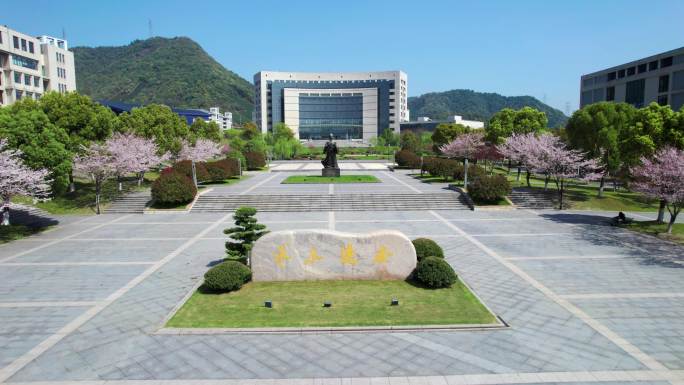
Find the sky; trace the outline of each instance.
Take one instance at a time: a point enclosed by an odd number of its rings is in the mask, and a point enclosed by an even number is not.
[[[117,46],[150,36],[150,20],[153,36],[187,36],[196,41],[221,64],[251,82],[255,73],[261,70],[318,72],[402,70],[408,74],[409,96],[461,88],[484,92],[496,92],[507,96],[532,95],[564,112],[578,109],[580,75],[684,46],[684,0],[656,0],[646,1],[624,0],[468,1],[397,0],[391,1],[295,1],[234,1],[113,0],[59,1],[3,0],[0,23],[27,34],[62,36],[64,31],[70,46]]]

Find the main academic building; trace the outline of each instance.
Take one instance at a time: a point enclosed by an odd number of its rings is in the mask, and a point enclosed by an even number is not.
[[[407,75],[401,71],[338,73],[314,73],[261,71],[254,76],[255,92],[255,113],[254,120],[263,133],[271,131],[274,125],[280,122],[287,124],[300,139],[320,140],[328,137],[331,132],[336,138],[367,142],[371,138],[381,134],[387,127],[399,133],[400,122],[409,121],[409,113],[407,101]]]

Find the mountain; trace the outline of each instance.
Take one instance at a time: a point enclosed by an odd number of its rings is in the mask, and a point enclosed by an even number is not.
[[[125,46],[109,47],[73,47],[76,68],[77,90],[97,100],[106,100],[133,103],[161,103],[176,107],[207,109],[214,106],[220,106],[222,111],[231,111],[235,122],[243,122],[251,120],[254,92],[252,84],[224,67],[207,54],[197,43],[186,37],[165,38],[156,37],[145,40],[137,40]]]
[[[409,97],[408,102],[411,117],[427,116],[434,120],[446,119],[449,115],[461,115],[464,119],[473,120],[488,121],[494,113],[504,108],[519,109],[526,106],[533,107],[546,113],[548,120],[548,126],[554,128],[564,126],[568,118],[561,111],[551,107],[530,96],[515,96],[509,97],[494,93],[484,93],[463,89],[458,89],[442,92],[427,93],[417,97]]]

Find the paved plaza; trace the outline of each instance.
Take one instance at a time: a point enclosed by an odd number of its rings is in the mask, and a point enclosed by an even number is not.
[[[232,224],[231,213],[200,213],[157,215],[105,215],[66,219],[53,230],[0,246],[0,383],[69,384],[447,384],[583,383],[684,384],[684,248],[660,240],[606,225],[606,218],[616,213],[515,210],[426,210],[418,211],[376,211],[261,213],[257,216],[270,230],[320,228],[359,232],[381,229],[398,229],[411,238],[427,236],[442,244],[448,261],[489,307],[511,327],[493,331],[339,333],[333,334],[223,334],[171,335],[158,333],[165,319],[198,282],[210,264],[223,257],[226,236],[221,231]],[[259,173],[235,185],[214,188],[209,194],[370,193],[431,193],[444,191],[444,186],[421,183],[402,172],[368,170],[384,182],[376,185],[280,185],[292,171]]]

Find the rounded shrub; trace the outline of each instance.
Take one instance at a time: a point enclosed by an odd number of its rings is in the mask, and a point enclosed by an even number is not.
[[[430,288],[444,288],[449,287],[455,283],[457,279],[457,276],[452,267],[443,259],[432,256],[422,259],[417,265],[414,276],[417,281]]]
[[[210,181],[221,181],[237,175],[239,174],[237,160],[233,159],[224,159],[212,162],[208,162],[204,165],[209,175]]]
[[[198,183],[209,181],[212,179],[206,167],[206,162],[195,162],[195,171]],[[183,174],[192,179],[192,161],[188,160],[181,160],[183,161],[176,162],[173,166],[174,171]]]
[[[486,172],[483,167],[472,164],[469,164],[468,169],[468,178],[469,184],[479,178],[486,175]],[[459,161],[459,166],[455,168],[453,176],[455,180],[463,181],[465,176],[465,168],[463,164]]]
[[[197,192],[197,190],[191,178],[177,172],[173,172],[169,173],[163,173],[153,182],[151,189],[151,194],[154,201],[161,204],[180,204],[189,202],[193,200]]]
[[[240,170],[240,166],[244,171],[247,167],[247,162],[245,157],[242,153],[242,152],[236,150],[232,150],[226,154],[226,159],[233,160],[240,163],[236,165],[238,171]]]
[[[252,275],[251,270],[245,264],[235,261],[225,261],[213,267],[206,272],[204,276],[204,286],[209,290],[217,292],[225,292],[237,290],[242,287],[242,285],[250,280]]]
[[[469,183],[468,192],[473,200],[481,202],[495,202],[503,198],[511,192],[511,186],[505,175],[499,175],[489,176],[485,175],[478,178],[474,179],[472,183]]]
[[[432,256],[440,258],[444,258],[443,250],[436,242],[430,239],[426,238],[417,238],[412,241],[415,249],[418,261],[419,261],[427,257]]]
[[[265,154],[262,152],[244,152],[244,156],[246,160],[246,165],[248,170],[255,170],[263,168],[266,164]]]
[[[401,150],[395,153],[395,160],[399,167],[413,169],[417,169],[421,167],[421,161],[419,156],[412,152],[408,150]]]

